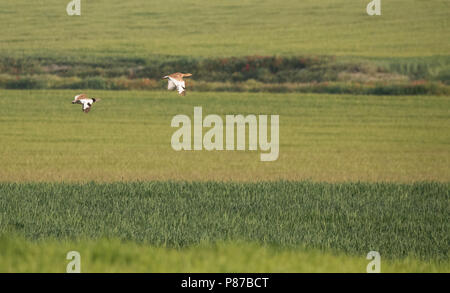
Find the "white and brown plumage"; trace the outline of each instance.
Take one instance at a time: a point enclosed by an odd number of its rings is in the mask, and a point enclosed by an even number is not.
[[[178,92],[181,96],[185,96],[186,88],[185,81],[182,79],[185,77],[189,77],[193,75],[189,73],[182,73],[178,72],[163,77],[163,78],[168,79],[168,90],[173,90],[176,88]]]
[[[73,102],[72,100],[72,104],[81,104],[82,106],[82,110],[84,113],[88,113],[95,102],[100,101],[100,99],[90,98],[85,94],[81,94],[76,96],[75,95]]]

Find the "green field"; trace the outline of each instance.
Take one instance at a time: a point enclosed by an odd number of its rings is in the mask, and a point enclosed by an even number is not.
[[[369,17],[366,13],[366,6],[370,0],[347,1],[343,0],[300,1],[292,0],[280,2],[273,0],[232,0],[224,1],[190,0],[186,1],[172,0],[162,2],[153,0],[127,1],[114,0],[90,1],[82,3],[82,17],[68,17],[65,10],[68,1],[53,0],[34,5],[25,0],[3,1],[0,5],[0,44],[0,55],[52,57],[56,56],[73,57],[88,56],[92,59],[101,56],[147,57],[153,55],[200,56],[276,55],[316,54],[328,54],[345,56],[384,57],[448,55],[450,50],[448,17],[450,8],[447,0],[407,0],[385,1],[381,17]]]
[[[176,260],[178,254],[199,254],[200,244],[208,249],[200,254],[200,262],[189,268],[199,272],[206,269],[233,271],[269,270],[307,271],[310,265],[313,271],[358,271],[358,264],[366,262],[363,256],[373,250],[380,252],[384,260],[396,264],[401,271],[425,270],[436,265],[441,270],[449,270],[448,242],[449,228],[449,184],[417,183],[411,185],[368,183],[331,184],[306,182],[239,183],[198,183],[150,182],[149,183],[69,184],[60,183],[0,184],[0,234],[18,233],[20,236],[44,242],[23,244],[35,253],[47,247],[55,254],[55,240],[63,241],[64,245],[86,249],[95,263],[95,255],[102,251],[97,258],[107,258],[123,263],[110,270],[143,270],[142,264],[148,264],[153,254],[162,253],[147,270],[182,271],[183,259]],[[51,269],[46,262],[54,263],[53,259],[39,260],[45,264],[42,268],[28,266],[20,251],[26,248],[13,245],[6,235],[0,245],[3,255],[12,252],[12,256],[0,260],[0,269],[9,266],[22,270],[56,270],[57,266]],[[97,244],[98,239],[117,239],[125,242],[138,242],[141,247],[127,243],[116,256],[112,253],[119,244],[116,240],[111,243],[104,240]],[[134,263],[137,248],[149,254],[145,260]],[[214,254],[223,259],[220,263],[203,259]],[[241,260],[236,263],[226,257],[234,251],[241,251],[234,257]],[[337,263],[344,258],[350,267],[336,268]],[[295,258],[305,258],[313,263],[297,264]],[[257,259],[260,252],[268,256],[259,265]],[[92,270],[109,269],[106,264],[94,266]],[[270,248],[259,248],[252,254],[246,254],[256,245]],[[295,257],[283,267],[282,258]],[[217,243],[225,243],[218,250],[211,247]],[[172,261],[177,262],[173,268],[167,269]],[[416,263],[412,267],[404,266],[409,262]],[[59,247],[56,251],[60,253],[66,248]],[[17,262],[12,262],[13,256],[19,257]],[[165,255],[169,256],[168,262],[163,261]],[[314,263],[324,261],[317,268]],[[247,257],[251,263],[245,267]],[[337,259],[329,253],[341,256]],[[22,242],[17,238],[11,242]]]
[[[18,232],[31,239],[51,238],[62,239],[80,239],[117,238],[124,241],[136,241],[164,247],[182,247],[203,243],[214,243],[220,241],[241,241],[289,247],[302,246],[359,255],[375,250],[387,258],[403,258],[409,256],[426,260],[448,261],[449,209],[449,184],[427,183],[417,183],[409,185],[372,183],[356,183],[338,184],[284,181],[268,183],[185,183],[167,182],[87,184],[83,185],[58,183],[36,184],[0,184],[0,232]]]
[[[37,6],[23,0],[0,3],[0,89],[88,89],[111,90],[159,90],[163,88],[160,78],[172,72],[187,71],[193,73],[193,80],[189,87],[195,91],[303,92],[384,95],[450,95],[450,30],[448,25],[449,5],[445,0],[420,1],[400,0],[383,3],[383,16],[369,17],[365,10],[369,0],[347,1],[343,0],[299,1],[284,1],[282,6],[275,0],[228,1],[219,3],[203,0],[176,1],[170,0],[165,2],[137,0],[124,2],[119,0],[87,2],[82,4],[82,15],[69,17],[65,10],[67,4],[56,0],[46,1]],[[173,7],[178,7],[183,13],[176,13]]]
[[[132,91],[89,91],[91,95],[103,98],[88,115],[81,112],[80,106],[69,103],[75,91],[10,91],[0,92],[0,156],[1,160],[0,183],[0,232],[6,240],[12,233],[21,237],[3,241],[0,248],[6,255],[0,262],[0,271],[60,271],[65,268],[59,259],[68,246],[81,247],[88,257],[83,262],[86,271],[226,271],[357,272],[365,270],[365,254],[371,250],[379,250],[387,263],[382,272],[448,271],[448,189],[449,99],[445,96],[408,96],[390,97],[302,94],[226,93],[189,93],[183,100],[173,93]],[[274,162],[259,162],[259,152],[219,151],[176,152],[171,148],[170,139],[175,129],[170,127],[172,116],[182,113],[192,117],[193,107],[202,105],[204,114],[280,114],[280,158]],[[195,181],[272,181],[279,180],[312,180],[318,182],[267,182],[240,184]],[[187,180],[193,183],[146,182],[126,183],[139,180]],[[36,257],[46,247],[57,259]],[[97,245],[111,247],[102,256],[96,256]],[[324,182],[365,181],[374,183],[325,184]],[[381,181],[404,182],[408,185],[378,183]],[[148,253],[145,259],[136,260],[138,253]],[[91,182],[106,182],[83,185],[67,182]],[[259,248],[247,258],[242,257],[255,247]],[[411,183],[424,180],[444,183]],[[235,259],[226,256],[242,251]],[[117,241],[127,241],[119,250]],[[61,182],[36,184],[29,181]],[[159,261],[149,264],[156,254]],[[199,263],[192,259],[203,254]],[[211,261],[219,257],[223,262]],[[268,255],[263,261],[260,254]]]
[[[188,93],[187,98],[181,99],[173,92],[89,91],[90,95],[102,99],[88,115],[82,113],[80,105],[72,105],[71,100],[77,91],[0,91],[0,98],[0,181],[92,181],[179,180],[229,180],[248,181],[285,179],[335,182],[350,181],[390,181],[395,182],[434,181],[448,182],[450,178],[449,150],[450,138],[450,99],[446,96],[376,96],[234,93]],[[173,116],[183,113],[193,118],[193,106],[203,106],[203,115],[216,114],[223,116],[227,114],[280,114],[280,148],[278,161],[260,162],[260,151],[174,151],[169,143],[176,128],[169,127]]]
[[[365,254],[350,257],[346,255],[301,248],[291,249],[280,249],[276,247],[242,243],[225,243],[197,245],[181,249],[166,248],[142,245],[131,242],[125,242],[112,239],[76,241],[62,241],[48,240],[37,242],[31,242],[17,236],[7,235],[0,238],[0,272],[44,273],[49,272],[64,273],[69,262],[66,258],[67,253],[74,250],[79,252],[81,257],[81,273],[202,273],[207,272],[232,273],[236,272],[245,273],[290,273],[294,272],[317,273],[337,272],[342,273],[365,273],[369,260],[365,259]],[[450,265],[431,261],[420,261],[410,258],[394,261],[381,257],[381,272],[386,273],[421,273],[450,272]]]
[[[82,1],[82,17],[66,15],[68,1],[50,0],[40,3],[18,0],[0,2],[0,272],[65,272],[67,251],[81,251],[83,272],[365,272],[369,250],[380,251],[383,272],[450,272],[449,250],[450,140],[450,2],[445,0],[408,0],[382,1],[382,16],[368,16],[365,9],[370,0],[287,0],[229,0],[225,1],[183,0]],[[260,162],[261,151],[173,151],[171,119],[179,113],[192,117],[196,106],[201,106],[205,115],[280,115],[279,158],[273,162]],[[162,76],[177,71],[194,73],[187,83],[187,97],[166,91]],[[101,99],[88,115],[81,112],[81,105],[71,105],[74,95],[82,93]]]

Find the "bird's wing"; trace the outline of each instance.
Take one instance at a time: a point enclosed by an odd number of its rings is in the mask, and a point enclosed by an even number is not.
[[[185,90],[185,81],[181,79],[179,80],[175,79],[170,76],[169,75],[169,80],[175,85],[177,89],[179,94],[182,96]]]
[[[183,79],[183,74],[179,72],[171,74],[168,77],[173,80],[182,81]]]
[[[172,90],[176,88],[176,85],[169,77],[168,82],[168,90]]]
[[[167,78],[169,78],[169,82],[172,82],[174,86],[178,89],[181,87],[185,88],[185,84],[184,80],[181,79],[181,80],[176,79],[170,76]]]
[[[76,102],[84,99],[88,99],[87,95],[85,94],[81,94],[74,97],[74,102]]]
[[[177,88],[178,92],[180,95],[184,95],[185,89],[185,82],[183,81],[178,84],[180,85],[177,85]]]
[[[90,110],[92,105],[92,101],[89,99],[84,99],[79,101],[82,103],[82,111],[86,113],[88,113]]]

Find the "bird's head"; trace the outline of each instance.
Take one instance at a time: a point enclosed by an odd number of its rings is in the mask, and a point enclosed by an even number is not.
[[[193,75],[191,73],[187,73],[182,75],[184,76],[182,77],[189,77]]]

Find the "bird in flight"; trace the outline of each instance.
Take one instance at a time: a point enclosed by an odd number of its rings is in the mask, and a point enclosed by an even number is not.
[[[173,90],[176,88],[179,94],[179,95],[184,96],[186,91],[185,86],[185,82],[182,77],[189,77],[193,75],[190,73],[182,73],[178,72],[163,77],[164,79],[168,79],[168,90]]]
[[[90,98],[85,94],[81,94],[76,96],[75,95],[73,102],[72,100],[72,104],[81,104],[82,106],[82,110],[84,113],[88,113],[90,110],[94,102],[100,101],[100,99]]]

